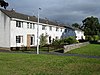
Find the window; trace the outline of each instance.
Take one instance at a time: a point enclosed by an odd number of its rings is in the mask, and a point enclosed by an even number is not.
[[[32,29],[32,23],[30,23],[30,29]]]
[[[56,27],[56,31],[58,31],[58,29],[60,28]]]
[[[27,28],[29,28],[29,22],[27,22]]]
[[[61,31],[62,33],[62,29],[61,27]]]
[[[23,22],[20,23],[22,23],[21,27],[23,28]]]
[[[49,28],[52,32],[52,26],[49,26]]]
[[[33,23],[33,29],[35,29],[35,23]]]
[[[67,29],[65,29],[65,32],[67,32]]]
[[[16,36],[16,43],[23,43],[23,36]]]
[[[46,28],[46,26],[44,25],[42,25],[42,30],[45,30]]]
[[[58,39],[57,35],[55,39],[57,40]]]
[[[20,27],[18,28],[24,27],[22,26],[23,24],[21,23],[24,23],[20,21],[16,21],[16,27]]]
[[[51,45],[51,36],[49,36],[49,42]]]
[[[35,36],[33,35],[31,35],[30,40],[31,38],[30,45],[33,45],[35,41]]]

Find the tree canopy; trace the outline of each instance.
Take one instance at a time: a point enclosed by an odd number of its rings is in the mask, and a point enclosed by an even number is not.
[[[72,27],[79,28],[80,28],[80,25],[78,23],[74,23],[73,25],[72,23]]]
[[[7,8],[9,4],[3,0],[0,0],[0,4],[2,8],[3,7],[6,9]]]
[[[92,17],[88,17],[82,21],[83,23],[82,29],[84,30],[85,35],[91,36],[95,35],[99,35],[100,26],[98,18],[96,17],[90,16]]]

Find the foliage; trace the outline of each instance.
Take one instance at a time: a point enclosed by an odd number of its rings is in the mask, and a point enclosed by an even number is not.
[[[0,6],[5,8],[6,9],[7,8],[9,4],[5,1],[4,0],[0,0]]]
[[[56,40],[51,44],[56,45],[68,44],[72,44],[78,42],[75,38],[76,37],[69,37],[67,38]]]
[[[93,41],[98,41],[100,39],[98,35],[88,36],[87,34],[86,39],[86,40]]]
[[[40,37],[40,45],[43,46],[46,44],[47,44],[47,39],[48,35],[46,34],[47,35],[41,34]]]
[[[72,44],[77,42],[75,38],[76,37],[69,37],[66,39],[68,44]]]
[[[83,23],[82,29],[83,29],[86,36],[92,36],[93,38],[93,35],[98,35],[99,33],[100,27],[98,18],[96,17],[90,16],[92,17],[88,17],[82,21]]]
[[[69,56],[62,56],[52,55],[40,54],[40,55],[20,53],[19,54],[17,53],[13,54],[9,53],[0,53],[0,75],[99,75],[100,73],[100,59],[83,58],[79,57]]]
[[[59,39],[54,41],[53,40],[52,45],[61,45],[66,43],[65,40],[67,39]]]
[[[78,23],[74,23],[73,25],[72,23],[72,27],[79,28],[80,28],[80,25]]]

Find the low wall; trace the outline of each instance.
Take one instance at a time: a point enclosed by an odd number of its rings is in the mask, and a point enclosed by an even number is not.
[[[0,50],[4,50],[7,51],[5,50],[10,51],[10,48],[8,48],[0,47]]]
[[[64,53],[65,53],[74,49],[79,48],[83,46],[85,46],[91,43],[87,42],[83,42],[85,43],[81,43],[69,45],[64,46]]]

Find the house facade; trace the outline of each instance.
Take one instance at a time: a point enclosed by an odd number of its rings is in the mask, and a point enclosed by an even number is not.
[[[63,32],[63,37],[66,38],[71,37],[69,36],[73,36],[77,39],[75,40],[80,40],[84,39],[85,41],[84,31],[83,31],[79,29],[67,26],[66,27],[64,34]]]
[[[43,19],[40,19],[40,22],[38,26],[37,21],[37,17],[33,16],[31,16],[15,12],[14,10],[8,10],[0,9],[0,47],[8,48],[17,47],[29,47],[36,46],[37,44],[37,27],[40,29],[38,30],[39,36],[40,38],[40,35],[45,34],[43,35],[48,35],[47,40],[49,41],[46,43],[50,44],[54,39],[60,39],[66,28],[63,26],[51,21]]]

